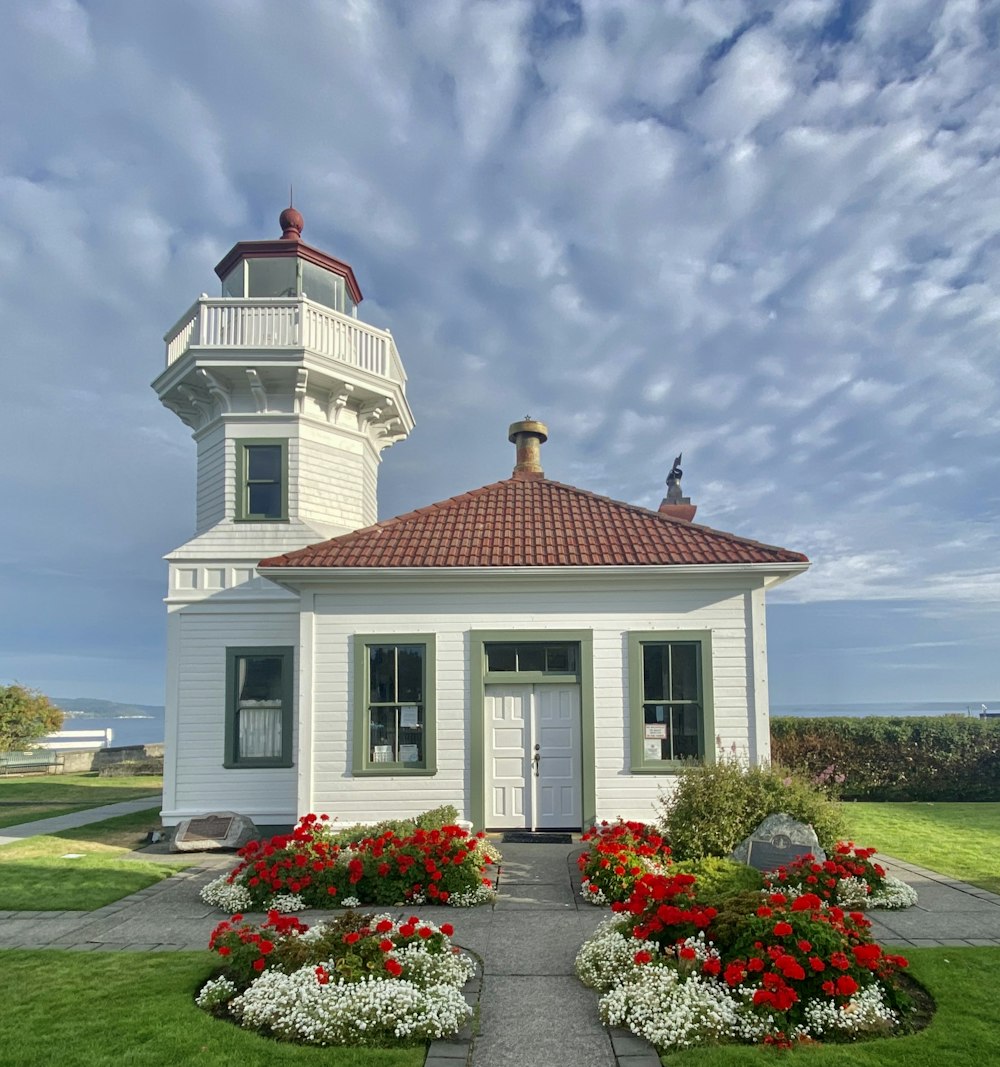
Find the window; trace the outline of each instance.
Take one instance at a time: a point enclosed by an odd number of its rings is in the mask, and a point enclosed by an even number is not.
[[[578,644],[568,642],[552,643],[536,642],[521,642],[517,643],[489,643],[485,645],[488,672],[539,672],[547,674],[563,674],[575,676],[577,672]]]
[[[237,459],[237,497],[235,518],[239,521],[276,521],[287,520],[287,441],[278,439],[236,441]]]
[[[706,755],[706,737],[712,739],[711,676],[710,635],[702,633],[629,634],[629,662],[632,771],[661,771],[703,760]]]
[[[434,635],[415,635],[358,636],[356,640],[355,667],[354,774],[433,774],[436,770],[434,689]]]
[[[227,648],[226,675],[227,705],[224,766],[231,768],[244,767],[292,767],[292,692],[293,650],[289,647]]]

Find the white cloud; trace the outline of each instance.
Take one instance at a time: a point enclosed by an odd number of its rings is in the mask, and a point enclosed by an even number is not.
[[[30,445],[30,461],[0,475],[0,490],[17,515],[10,550],[56,570],[67,549],[67,515],[86,546],[126,543],[121,561],[157,584],[160,554],[188,536],[194,507],[189,433],[156,404],[147,382],[162,368],[161,334],[202,290],[216,291],[212,266],[236,240],[273,235],[290,181],[306,221],[306,239],[353,263],[366,296],[361,316],[392,329],[407,367],[417,433],[386,456],[380,473],[382,514],[391,514],[508,474],[507,424],[528,410],[551,425],[544,463],[549,476],[655,507],[673,456],[684,451],[685,490],[699,505],[699,521],[805,551],[816,561],[808,576],[782,587],[778,597],[803,604],[918,597],[946,614],[996,605],[1000,385],[996,373],[1000,197],[996,45],[985,35],[995,4],[874,2],[854,22],[827,0],[794,0],[759,20],[754,6],[732,0],[616,6],[597,1],[548,9],[524,2],[301,3],[290,26],[286,9],[260,1],[101,6],[55,1],[0,8],[0,31],[7,43],[0,92],[9,105],[0,121],[0,296],[5,326],[5,429]],[[435,461],[444,421],[468,443],[446,468]],[[62,609],[86,629],[86,598],[77,588]],[[132,610],[128,590],[119,584],[105,595]],[[94,487],[93,472],[111,470],[110,485]],[[142,609],[160,627],[157,597]]]

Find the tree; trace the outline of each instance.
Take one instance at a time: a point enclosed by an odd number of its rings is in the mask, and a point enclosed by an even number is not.
[[[17,684],[0,687],[0,751],[19,751],[28,747],[39,738],[61,729],[63,722],[63,712],[50,701],[44,694]]]

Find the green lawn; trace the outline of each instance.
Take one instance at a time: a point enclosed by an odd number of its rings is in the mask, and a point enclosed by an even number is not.
[[[237,1067],[266,1063],[270,1067],[299,1064],[334,1067],[421,1067],[425,1057],[425,1046],[402,1049],[321,1049],[277,1043],[207,1015],[193,1004],[193,995],[215,968],[215,961],[207,952],[145,953],[56,952],[43,950],[0,950],[0,972],[4,977],[4,1009],[0,1014],[0,1057],[6,1067],[30,1067],[55,1062],[82,1067],[173,1067],[178,1064],[199,1063]]]
[[[910,1036],[851,1044],[801,1047],[787,1060],[768,1048],[727,1047],[698,1049],[669,1055],[661,1061],[670,1067],[745,1067],[773,1065],[780,1060],[806,1067],[942,1067],[979,1067],[1000,1061],[1000,1029],[995,1025],[995,976],[1000,965],[1000,948],[936,949],[909,949],[905,954],[911,961],[911,972],[932,994],[938,1007],[929,1028]]]
[[[0,848],[0,910],[92,910],[140,890],[189,865],[180,857],[175,864],[122,858],[142,843],[148,830],[159,825],[158,807],[146,811],[118,817],[56,834],[35,836]]]
[[[37,777],[0,779],[0,828],[113,803],[155,795],[162,790],[162,778],[153,776],[110,778],[102,778],[94,774],[48,775]]]
[[[856,844],[874,847],[886,855],[911,862],[937,872],[955,877],[996,893],[1000,893],[1000,803],[844,803],[843,811]]]

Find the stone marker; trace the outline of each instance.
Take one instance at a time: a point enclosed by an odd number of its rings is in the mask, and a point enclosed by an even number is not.
[[[171,843],[171,852],[195,852],[232,849],[239,849],[248,842],[259,837],[256,826],[250,819],[235,812],[225,811],[180,821]]]
[[[820,863],[826,859],[825,852],[821,848],[815,832],[810,825],[802,823],[785,813],[769,815],[749,837],[735,847],[731,855],[734,860],[747,864],[761,871],[768,871],[791,864],[798,858],[811,853]]]

